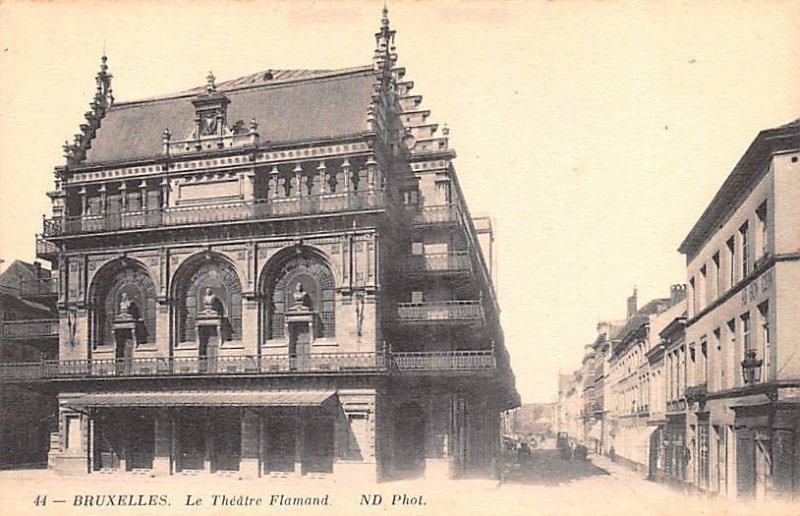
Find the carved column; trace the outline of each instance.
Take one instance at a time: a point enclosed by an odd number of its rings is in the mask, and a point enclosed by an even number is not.
[[[85,187],[81,187],[79,191],[79,194],[81,198],[81,216],[86,216],[87,214],[87,192]]]
[[[99,189],[100,197],[100,214],[105,216],[107,209],[107,192],[106,185],[102,184]]]
[[[343,180],[342,182],[343,192],[350,192],[350,173],[351,175],[350,167],[351,169],[349,159],[344,159],[341,166],[342,170],[342,176]]]
[[[121,212],[126,212],[127,210],[128,199],[127,196],[127,186],[125,182],[122,182],[119,188],[121,207]]]
[[[278,199],[279,177],[279,171],[277,166],[274,164],[270,172],[268,191],[268,197],[273,200]]]
[[[320,182],[320,188],[319,193],[324,194],[328,193],[328,189],[326,184],[327,182],[326,166],[324,161],[320,161],[319,166],[318,164],[317,171],[319,176]]]
[[[368,190],[373,190],[375,185],[377,164],[371,155],[366,162],[367,174]]]
[[[162,190],[161,205],[162,210],[168,208],[169,204],[169,198],[170,184],[168,178],[164,178],[160,184]]]
[[[304,195],[302,185],[302,168],[300,164],[301,163],[297,163],[293,170],[294,182],[293,187],[297,189],[295,192],[292,192],[294,197],[303,197]]]
[[[139,185],[140,193],[140,201],[141,211],[144,212],[148,211],[147,187],[147,183],[146,180],[142,180]]]

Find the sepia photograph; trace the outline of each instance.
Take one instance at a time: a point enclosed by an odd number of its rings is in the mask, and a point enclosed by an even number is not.
[[[793,1],[388,0],[62,1],[6,0],[0,3],[0,513],[9,515],[448,514],[558,515],[675,514],[800,514],[800,3]]]

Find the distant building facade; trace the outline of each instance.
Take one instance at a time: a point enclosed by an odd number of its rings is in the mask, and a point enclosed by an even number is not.
[[[58,265],[59,358],[2,370],[5,384],[58,380],[59,425],[49,454],[52,466],[62,473],[135,472],[163,475],[203,472],[258,477],[346,475],[350,478],[381,479],[422,475],[443,477],[492,472],[500,444],[501,413],[520,404],[501,329],[490,264],[495,258],[488,218],[476,230],[457,180],[446,131],[439,132],[395,57],[393,32],[385,9],[371,65],[341,70],[271,70],[219,84],[210,73],[203,88],[149,100],[115,104],[104,56],[96,93],[81,134],[65,146],[66,166],[58,167],[52,219],[46,219],[40,253]]]
[[[0,276],[0,370],[13,367],[15,363],[36,361],[56,357],[58,352],[58,323],[55,307],[55,299],[49,270],[42,268],[39,262],[32,264],[15,259]],[[51,429],[57,424],[55,398],[52,393],[0,382],[0,468],[46,463]]]

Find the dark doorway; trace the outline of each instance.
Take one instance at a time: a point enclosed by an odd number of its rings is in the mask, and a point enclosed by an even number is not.
[[[133,336],[133,332],[130,330],[117,330],[115,333],[116,346],[115,344],[116,372],[117,375],[126,375],[130,374],[132,365],[134,341]]]
[[[179,443],[178,470],[203,470],[206,450],[206,415],[204,410],[185,410],[180,414],[178,435]]]
[[[94,421],[94,462],[93,466],[95,470],[109,470],[118,469],[120,465],[120,461],[123,451],[122,433],[116,417],[111,413],[107,411],[98,411]]]
[[[215,413],[214,428],[212,439],[212,448],[213,452],[212,456],[211,467],[212,472],[219,471],[238,471],[240,462],[241,452],[241,415],[239,409],[221,409]]]
[[[310,352],[311,338],[310,326],[308,322],[293,322],[289,324],[289,352],[292,370],[304,370],[308,368],[308,356]]]
[[[319,416],[308,418],[304,418],[305,424],[303,439],[304,448],[302,460],[302,474],[315,473],[333,473],[333,459],[334,425],[332,417],[324,416]]]
[[[422,410],[417,403],[406,403],[399,407],[396,414],[395,427],[395,444],[394,451],[395,467],[402,476],[414,476],[423,473],[425,456],[424,450],[425,444],[425,422]]]
[[[212,373],[216,372],[218,350],[219,348],[219,331],[218,326],[198,326],[199,350],[200,360],[198,366],[200,372],[205,372]]]
[[[138,412],[130,415],[126,420],[126,426],[128,438],[128,460],[126,465],[127,470],[138,469],[152,469],[153,464],[155,441],[155,427],[153,415],[148,412]]]
[[[281,413],[271,415],[266,419],[265,466],[265,472],[289,472],[294,471],[295,464],[296,430],[294,413],[281,411]]]

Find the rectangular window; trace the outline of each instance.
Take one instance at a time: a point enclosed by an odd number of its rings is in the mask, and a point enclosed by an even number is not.
[[[759,316],[759,323],[761,330],[761,352],[760,354],[763,360],[762,375],[765,381],[769,381],[769,362],[771,350],[769,318],[769,305],[767,301],[758,306]]]
[[[715,354],[714,359],[714,367],[715,379],[714,381],[716,390],[721,390],[726,389],[724,373],[724,366],[723,362],[725,358],[725,355],[723,351],[723,345],[721,339],[721,330],[718,328],[712,331],[713,339],[713,349]]]
[[[769,241],[767,229],[767,202],[765,201],[756,211],[758,221],[759,239],[759,258],[767,255],[768,251],[768,243]]]
[[[705,335],[701,339],[700,348],[700,352],[701,356],[700,359],[701,377],[698,383],[708,383],[708,346],[707,341]]]
[[[423,243],[421,242],[412,242],[412,254],[415,255],[422,255],[424,251]]]
[[[411,294],[411,303],[414,303],[419,304],[423,302],[423,292],[419,291],[413,291]]]
[[[700,304],[697,308],[701,310],[708,304],[707,293],[708,295],[707,280],[707,268],[705,264],[700,268],[700,280],[698,285],[699,293],[699,297],[698,297]]]
[[[736,282],[736,269],[735,244],[734,237],[731,237],[726,243],[728,250],[728,275],[729,283],[728,287],[732,287]]]
[[[749,225],[746,221],[739,229],[740,235],[742,274],[743,279],[750,272],[749,249],[750,244],[749,239]]]
[[[731,381],[731,388],[739,383],[736,379],[740,379],[741,375],[737,373],[735,369],[736,365],[736,358],[743,355],[737,350],[736,329],[736,324],[735,319],[727,321],[727,348],[725,358],[724,375]]]
[[[742,336],[743,350],[745,351],[751,349],[750,318],[748,311],[740,316],[742,327]]]
[[[694,316],[696,312],[696,306],[697,308],[696,301],[697,297],[696,288],[695,284],[696,284],[694,276],[689,280],[689,284],[691,289],[691,300],[690,313],[690,317]]]
[[[714,299],[718,299],[722,291],[720,282],[721,278],[720,269],[720,254],[721,253],[717,252],[712,256],[712,260],[714,268]]]

